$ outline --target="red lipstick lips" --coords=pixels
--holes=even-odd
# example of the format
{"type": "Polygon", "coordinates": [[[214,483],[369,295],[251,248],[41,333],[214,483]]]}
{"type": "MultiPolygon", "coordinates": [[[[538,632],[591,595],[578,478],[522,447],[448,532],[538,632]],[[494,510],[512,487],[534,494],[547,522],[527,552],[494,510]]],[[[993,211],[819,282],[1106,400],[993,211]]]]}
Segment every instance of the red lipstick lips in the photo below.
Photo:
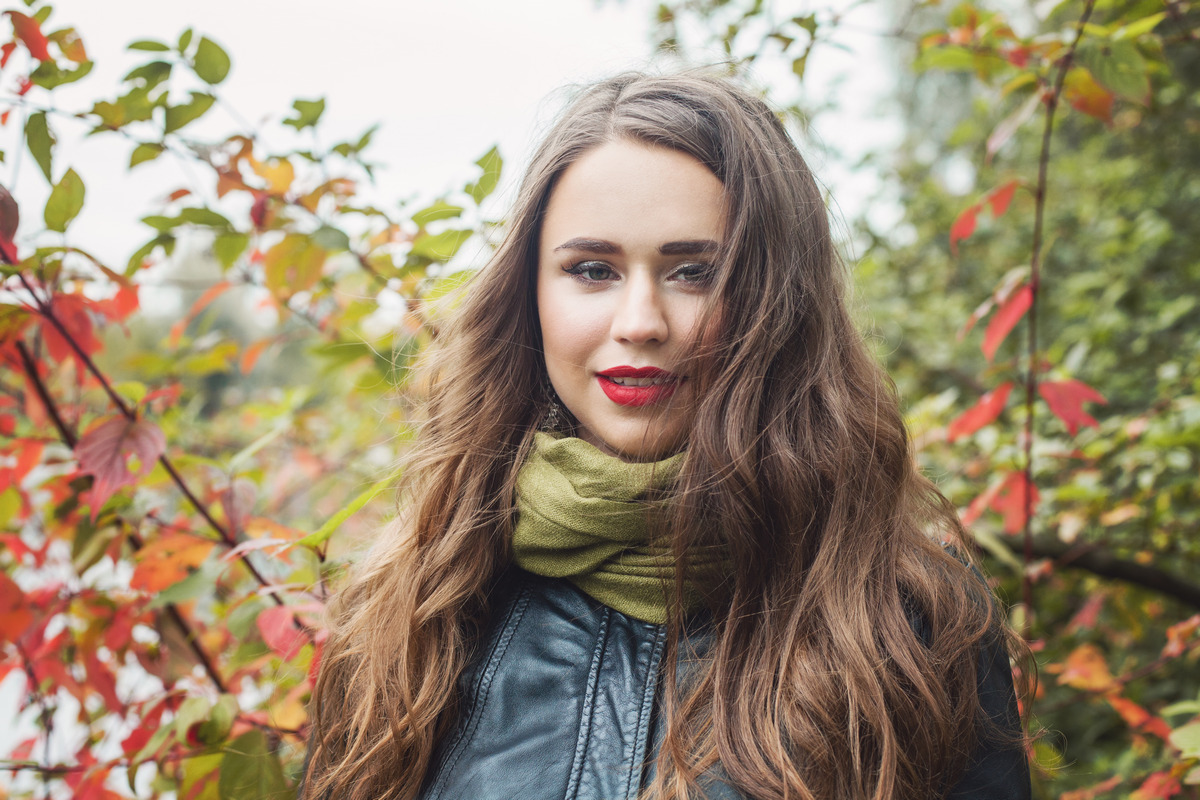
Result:
{"type": "Polygon", "coordinates": [[[601,389],[610,400],[622,406],[639,407],[661,402],[670,398],[677,389],[681,379],[670,372],[654,367],[617,366],[597,373],[597,379],[601,389]]]}

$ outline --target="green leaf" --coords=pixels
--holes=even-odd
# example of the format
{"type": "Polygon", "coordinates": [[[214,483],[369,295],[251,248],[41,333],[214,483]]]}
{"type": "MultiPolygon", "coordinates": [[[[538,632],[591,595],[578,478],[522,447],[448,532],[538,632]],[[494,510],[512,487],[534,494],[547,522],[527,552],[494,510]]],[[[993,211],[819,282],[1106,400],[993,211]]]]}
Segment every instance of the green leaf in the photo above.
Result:
{"type": "Polygon", "coordinates": [[[289,788],[277,756],[269,750],[266,736],[261,730],[255,729],[242,734],[226,747],[226,754],[221,766],[218,785],[220,798],[224,800],[283,800],[293,798],[294,794],[289,788]]]}
{"type": "Polygon", "coordinates": [[[161,247],[169,254],[173,251],[175,240],[173,235],[166,233],[160,233],[136,250],[130,257],[127,263],[124,275],[128,277],[141,268],[147,257],[151,255],[156,248],[161,247]]]}
{"type": "Polygon", "coordinates": [[[1153,30],[1166,16],[1166,12],[1160,12],[1136,21],[1122,27],[1112,34],[1114,39],[1135,39],[1153,30]]]}
{"type": "Polygon", "coordinates": [[[342,251],[349,250],[351,245],[348,235],[344,232],[338,229],[328,225],[322,225],[312,236],[313,241],[318,245],[326,250],[333,251],[342,251]]]}
{"type": "Polygon", "coordinates": [[[208,716],[211,707],[207,699],[197,696],[193,696],[185,699],[176,714],[174,721],[175,734],[184,741],[188,730],[192,725],[204,721],[208,716]]]}
{"type": "Polygon", "coordinates": [[[1143,104],[1148,101],[1150,93],[1150,83],[1147,63],[1133,41],[1127,39],[1079,50],[1080,61],[1089,68],[1096,80],[1116,94],[1129,100],[1143,104]]]}
{"type": "Polygon", "coordinates": [[[214,254],[226,270],[232,267],[239,257],[245,250],[249,243],[249,236],[238,232],[220,233],[213,242],[213,248],[214,254]]]}
{"type": "Polygon", "coordinates": [[[172,63],[156,60],[133,69],[123,78],[123,82],[143,81],[143,88],[153,88],[169,78],[172,70],[172,63]]]}
{"type": "Polygon", "coordinates": [[[161,215],[149,215],[142,218],[141,221],[156,230],[163,232],[171,230],[179,225],[182,221],[177,217],[169,217],[161,215]]]}
{"type": "Polygon", "coordinates": [[[297,130],[316,125],[324,111],[326,103],[323,97],[316,100],[306,100],[298,99],[293,102],[293,109],[297,112],[295,117],[284,120],[284,124],[291,126],[297,130]]]}
{"type": "Polygon", "coordinates": [[[398,470],[369,487],[353,499],[339,511],[334,514],[316,531],[300,539],[297,544],[313,548],[317,547],[329,539],[336,530],[350,517],[359,511],[369,502],[392,485],[402,472],[398,470]]]}
{"type": "Polygon", "coordinates": [[[221,83],[228,75],[231,64],[230,58],[224,49],[206,37],[202,37],[197,46],[193,64],[196,75],[212,86],[221,83]]]}
{"type": "Polygon", "coordinates": [[[477,204],[494,191],[501,173],[503,162],[497,147],[493,147],[479,159],[475,163],[484,170],[477,182],[466,185],[465,190],[477,204]]]}
{"type": "Polygon", "coordinates": [[[27,121],[24,133],[30,152],[49,183],[53,186],[52,167],[52,150],[57,141],[49,127],[45,112],[40,111],[30,115],[27,121]]]}
{"type": "Polygon", "coordinates": [[[48,229],[59,232],[65,232],[66,228],[83,207],[85,193],[85,187],[83,182],[73,169],[69,169],[61,180],[55,185],[45,206],[44,217],[48,229]]]}
{"type": "Polygon", "coordinates": [[[309,236],[297,233],[290,233],[266,252],[263,262],[264,280],[266,287],[276,294],[292,294],[309,288],[319,280],[326,256],[326,251],[322,248],[309,236]]]}
{"type": "Polygon", "coordinates": [[[179,214],[179,219],[187,223],[204,226],[224,228],[231,228],[232,224],[226,217],[210,209],[195,207],[189,207],[181,210],[179,214]]]}
{"type": "Polygon", "coordinates": [[[431,222],[444,219],[456,218],[463,212],[464,208],[460,206],[450,204],[443,200],[439,200],[431,205],[415,213],[412,217],[413,222],[420,227],[424,227],[431,222]]]}
{"type": "Polygon", "coordinates": [[[196,92],[191,92],[191,102],[166,108],[165,127],[165,132],[169,133],[178,130],[206,113],[216,100],[212,95],[196,92]]]}
{"type": "Polygon", "coordinates": [[[21,509],[22,505],[22,498],[20,492],[16,486],[10,485],[0,493],[0,527],[7,526],[10,520],[15,513],[21,509]]]}
{"type": "Polygon", "coordinates": [[[235,696],[228,694],[222,694],[209,713],[207,720],[199,725],[196,732],[196,737],[203,745],[214,745],[224,741],[228,737],[238,710],[238,706],[235,696]]]}
{"type": "Polygon", "coordinates": [[[447,261],[455,255],[465,241],[473,235],[473,231],[466,229],[454,229],[444,231],[435,235],[425,234],[417,237],[413,244],[411,254],[424,257],[434,261],[443,262],[447,261]]]}
{"type": "Polygon", "coordinates": [[[130,164],[130,168],[137,166],[137,165],[157,158],[165,149],[161,144],[153,143],[141,143],[136,147],[131,155],[130,164]]]}
{"type": "Polygon", "coordinates": [[[1169,739],[1171,744],[1180,750],[1183,758],[1200,758],[1200,721],[1185,726],[1175,730],[1171,733],[1169,739]]]}
{"type": "Polygon", "coordinates": [[[1194,701],[1183,701],[1169,705],[1161,710],[1160,716],[1167,717],[1182,714],[1196,715],[1200,713],[1200,700],[1194,701]]]}
{"type": "Polygon", "coordinates": [[[193,30],[189,28],[183,31],[178,39],[177,48],[180,53],[186,51],[193,37],[193,30]]]}
{"type": "Polygon", "coordinates": [[[42,61],[29,76],[32,83],[46,89],[51,89],[80,80],[90,72],[93,66],[93,62],[89,61],[82,62],[75,67],[66,69],[59,67],[54,61],[42,61]]]}
{"type": "MultiPolygon", "coordinates": [[[[219,774],[224,753],[205,753],[183,759],[181,763],[182,777],[179,788],[179,796],[185,797],[189,800],[220,800],[217,783],[213,778],[219,774]]],[[[130,774],[136,774],[134,770],[130,770],[130,774]]],[[[134,793],[138,792],[135,784],[134,793]]]]}
{"type": "Polygon", "coordinates": [[[164,43],[152,40],[137,40],[127,46],[127,50],[138,51],[161,52],[166,52],[170,50],[170,47],[164,43]]]}
{"type": "Polygon", "coordinates": [[[975,54],[966,48],[957,46],[937,46],[924,49],[918,56],[913,65],[915,70],[920,71],[931,69],[938,69],[950,71],[969,71],[974,69],[975,61],[975,54]]]}

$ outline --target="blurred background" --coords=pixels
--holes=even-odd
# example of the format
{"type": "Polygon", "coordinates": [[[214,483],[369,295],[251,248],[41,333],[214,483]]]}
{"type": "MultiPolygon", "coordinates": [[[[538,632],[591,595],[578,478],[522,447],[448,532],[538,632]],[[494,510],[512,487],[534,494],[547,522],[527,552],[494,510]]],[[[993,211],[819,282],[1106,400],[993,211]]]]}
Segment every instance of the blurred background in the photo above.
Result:
{"type": "Polygon", "coordinates": [[[738,74],[776,106],[825,187],[862,327],[898,385],[920,464],[958,507],[1007,613],[1035,650],[1042,679],[1032,713],[1036,797],[1200,797],[1200,311],[1200,148],[1200,15],[1185,2],[768,2],[753,0],[446,2],[208,2],[30,2],[5,5],[0,39],[0,249],[4,278],[0,301],[0,695],[0,792],[13,797],[249,797],[292,795],[303,757],[308,696],[324,639],[321,610],[349,561],[396,510],[394,466],[411,438],[421,388],[408,380],[410,364],[436,335],[442,307],[503,235],[503,220],[530,150],[577,87],[626,69],[672,70],[695,65],[738,74]]]}

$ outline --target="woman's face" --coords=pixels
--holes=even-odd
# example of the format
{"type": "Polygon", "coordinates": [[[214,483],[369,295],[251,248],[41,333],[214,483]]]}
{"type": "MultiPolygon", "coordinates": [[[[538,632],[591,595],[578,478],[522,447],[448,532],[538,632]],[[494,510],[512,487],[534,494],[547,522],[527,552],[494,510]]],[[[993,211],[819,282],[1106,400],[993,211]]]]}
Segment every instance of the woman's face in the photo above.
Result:
{"type": "Polygon", "coordinates": [[[656,460],[681,449],[689,433],[695,405],[692,382],[683,365],[701,336],[699,323],[711,288],[712,264],[724,233],[723,183],[698,160],[677,151],[619,139],[591,150],[563,172],[550,196],[539,241],[537,301],[546,366],[554,390],[579,423],[579,436],[600,449],[630,461],[656,460]]]}

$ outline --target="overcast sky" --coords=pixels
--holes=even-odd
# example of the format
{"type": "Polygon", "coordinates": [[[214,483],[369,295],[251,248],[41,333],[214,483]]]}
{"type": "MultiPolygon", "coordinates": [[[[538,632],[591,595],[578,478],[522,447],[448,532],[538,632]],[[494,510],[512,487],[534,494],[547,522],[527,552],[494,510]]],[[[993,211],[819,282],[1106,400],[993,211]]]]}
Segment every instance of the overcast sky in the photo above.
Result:
{"type": "MultiPolygon", "coordinates": [[[[589,0],[421,0],[342,0],[336,3],[307,0],[206,0],[200,4],[161,0],[59,0],[49,27],[75,25],[96,65],[92,74],[76,85],[55,90],[56,105],[67,110],[87,109],[97,96],[114,96],[121,77],[148,55],[124,51],[133,39],[156,38],[172,42],[188,26],[220,43],[233,57],[233,69],[218,93],[242,120],[218,108],[187,132],[217,136],[241,131],[243,121],[256,128],[264,117],[275,117],[264,145],[282,148],[292,144],[277,122],[295,98],[327,98],[323,136],[330,142],[357,136],[374,123],[382,124],[369,154],[386,167],[379,175],[378,197],[435,196],[476,176],[472,162],[496,143],[515,167],[559,106],[565,85],[591,81],[621,70],[649,65],[651,4],[648,0],[626,0],[595,5],[589,0]]],[[[127,171],[131,143],[113,135],[80,140],[86,125],[69,119],[51,118],[61,143],[54,172],[73,166],[87,183],[87,205],[71,232],[74,243],[117,263],[150,234],[136,219],[157,210],[153,201],[191,179],[183,166],[166,159],[127,171]]],[[[18,170],[15,193],[27,218],[38,221],[48,188],[26,152],[18,170]]],[[[2,132],[9,154],[7,176],[11,181],[17,124],[2,132]]]]}
{"type": "MultiPolygon", "coordinates": [[[[369,154],[384,165],[373,197],[390,203],[413,196],[435,197],[475,177],[474,160],[497,143],[509,166],[496,203],[501,214],[512,194],[511,187],[532,146],[563,104],[566,87],[599,79],[621,70],[653,67],[650,25],[654,0],[353,0],[206,0],[200,4],[169,0],[59,0],[49,27],[75,25],[96,65],[91,76],[53,93],[59,109],[86,110],[97,97],[116,95],[121,77],[148,56],[124,50],[133,39],[156,38],[171,42],[188,26],[220,43],[233,57],[233,69],[218,93],[234,114],[219,107],[186,132],[212,138],[263,126],[266,149],[299,145],[278,122],[295,98],[325,98],[324,143],[357,136],[374,123],[382,124],[369,154]]],[[[118,266],[152,233],[137,219],[159,211],[160,199],[176,188],[203,183],[203,170],[166,158],[128,170],[131,142],[115,136],[82,138],[87,124],[67,118],[51,117],[60,142],[54,173],[74,167],[87,184],[87,204],[70,233],[71,242],[118,266]]],[[[861,150],[892,134],[894,125],[873,117],[875,97],[886,81],[878,65],[878,39],[841,35],[850,51],[824,46],[810,60],[806,87],[814,99],[836,91],[841,111],[819,121],[816,137],[861,150]]],[[[28,155],[15,152],[20,120],[0,131],[9,160],[3,172],[29,223],[21,232],[38,228],[48,187],[28,155]]],[[[848,215],[875,189],[870,174],[843,169],[810,150],[814,165],[848,215]]],[[[780,0],[773,9],[778,18],[810,7],[799,0],[780,0]]],[[[870,7],[856,11],[855,26],[878,29],[870,7]]],[[[698,53],[699,60],[720,61],[721,53],[698,53]]]]}

